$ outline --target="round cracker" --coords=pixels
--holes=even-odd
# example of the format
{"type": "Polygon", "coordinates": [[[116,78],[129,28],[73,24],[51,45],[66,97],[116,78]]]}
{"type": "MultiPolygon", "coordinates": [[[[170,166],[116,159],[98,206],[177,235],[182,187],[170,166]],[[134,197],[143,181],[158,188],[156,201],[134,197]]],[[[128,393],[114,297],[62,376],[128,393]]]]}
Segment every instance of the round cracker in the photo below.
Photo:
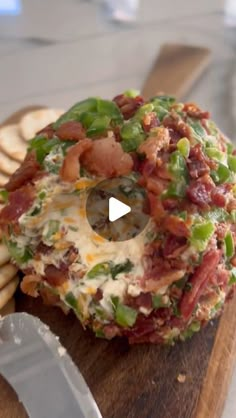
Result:
{"type": "MultiPolygon", "coordinates": [[[[8,182],[9,178],[8,176],[0,172],[0,187],[2,187],[8,182]]],[[[0,163],[1,165],[1,160],[0,163]]]]}
{"type": "Polygon", "coordinates": [[[31,139],[35,136],[37,132],[41,130],[48,125],[56,121],[64,112],[64,111],[57,109],[42,109],[34,111],[28,113],[24,116],[22,118],[20,121],[19,125],[20,135],[27,141],[31,139]]]}
{"type": "Polygon", "coordinates": [[[0,153],[0,170],[1,172],[10,176],[16,171],[20,164],[14,160],[10,159],[8,156],[1,152],[0,153]]]}
{"type": "Polygon", "coordinates": [[[0,289],[1,289],[9,283],[15,276],[18,270],[17,267],[10,263],[0,267],[0,289]]]}
{"type": "Polygon", "coordinates": [[[2,309],[0,309],[0,316],[5,316],[7,315],[15,312],[15,299],[12,297],[2,309]]]}
{"type": "Polygon", "coordinates": [[[2,309],[13,296],[19,283],[19,279],[16,275],[4,288],[0,290],[0,309],[2,309]]]}
{"type": "Polygon", "coordinates": [[[2,266],[7,263],[8,263],[10,259],[10,255],[8,249],[5,244],[0,244],[0,266],[2,266]]]}
{"type": "Polygon", "coordinates": [[[19,126],[16,124],[13,125],[9,125],[5,126],[0,129],[0,149],[8,156],[12,159],[13,159],[19,162],[23,162],[27,149],[25,142],[21,137],[19,131],[19,126]]]}

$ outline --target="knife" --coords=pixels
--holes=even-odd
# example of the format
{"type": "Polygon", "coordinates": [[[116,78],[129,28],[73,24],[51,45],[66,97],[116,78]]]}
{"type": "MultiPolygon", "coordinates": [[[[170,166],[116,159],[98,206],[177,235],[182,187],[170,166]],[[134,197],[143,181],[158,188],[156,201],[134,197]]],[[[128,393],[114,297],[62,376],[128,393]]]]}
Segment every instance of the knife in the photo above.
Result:
{"type": "Polygon", "coordinates": [[[103,418],[94,399],[85,381],[67,353],[64,347],[60,344],[59,340],[44,323],[34,316],[24,313],[14,313],[0,319],[0,372],[16,391],[20,400],[24,405],[29,417],[36,418],[103,418]]]}

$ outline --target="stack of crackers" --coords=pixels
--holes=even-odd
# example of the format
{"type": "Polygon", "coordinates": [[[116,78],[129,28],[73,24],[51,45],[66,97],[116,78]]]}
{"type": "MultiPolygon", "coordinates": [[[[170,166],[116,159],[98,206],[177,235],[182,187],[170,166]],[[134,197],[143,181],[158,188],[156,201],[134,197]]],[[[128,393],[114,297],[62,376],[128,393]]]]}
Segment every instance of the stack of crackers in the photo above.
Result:
{"type": "MultiPolygon", "coordinates": [[[[28,112],[21,117],[18,123],[1,125],[0,130],[0,189],[4,187],[10,177],[17,169],[24,159],[27,149],[27,142],[39,131],[49,124],[55,122],[57,119],[63,112],[62,110],[51,109],[47,108],[28,112]]],[[[19,279],[17,275],[17,269],[14,265],[10,263],[10,257],[6,245],[1,242],[1,232],[0,230],[0,315],[4,315],[15,311],[15,307],[14,294],[19,283],[19,279]]],[[[4,204],[3,201],[0,201],[0,211],[4,204]]]]}

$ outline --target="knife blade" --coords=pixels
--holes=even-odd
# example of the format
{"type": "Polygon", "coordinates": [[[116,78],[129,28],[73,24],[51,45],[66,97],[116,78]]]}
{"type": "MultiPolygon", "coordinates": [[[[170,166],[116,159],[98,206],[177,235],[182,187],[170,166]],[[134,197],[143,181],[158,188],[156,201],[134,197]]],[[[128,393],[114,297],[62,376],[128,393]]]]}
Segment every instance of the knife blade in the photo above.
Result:
{"type": "Polygon", "coordinates": [[[42,322],[37,318],[25,313],[14,313],[0,319],[0,372],[16,391],[20,400],[24,405],[26,410],[30,417],[35,418],[103,418],[94,399],[85,381],[57,337],[50,331],[49,327],[42,322]]]}

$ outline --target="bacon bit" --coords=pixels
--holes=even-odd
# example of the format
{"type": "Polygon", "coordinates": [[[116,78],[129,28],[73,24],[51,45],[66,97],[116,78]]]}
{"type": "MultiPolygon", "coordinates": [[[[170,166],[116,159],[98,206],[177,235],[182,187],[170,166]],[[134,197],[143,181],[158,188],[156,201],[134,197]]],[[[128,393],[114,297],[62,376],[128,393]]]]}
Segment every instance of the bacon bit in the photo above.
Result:
{"type": "Polygon", "coordinates": [[[163,199],[162,202],[163,206],[165,210],[171,210],[177,208],[179,204],[178,200],[173,198],[169,198],[167,199],[163,199]]]}
{"type": "MultiPolygon", "coordinates": [[[[124,333],[128,338],[130,344],[143,343],[147,342],[151,342],[151,340],[155,330],[157,327],[154,321],[154,317],[148,317],[148,318],[143,315],[140,314],[137,319],[135,325],[132,329],[126,329],[124,333]]],[[[162,337],[158,337],[160,343],[160,339],[163,343],[163,339],[160,338],[162,337]]]]}
{"type": "Polygon", "coordinates": [[[99,176],[103,176],[107,178],[118,176],[126,175],[130,173],[133,167],[133,162],[132,158],[129,154],[124,152],[120,144],[121,143],[116,142],[114,138],[102,138],[104,139],[99,139],[92,142],[90,150],[83,155],[82,162],[85,168],[90,172],[99,176]]]}
{"type": "Polygon", "coordinates": [[[154,177],[149,177],[146,182],[146,189],[154,194],[158,196],[163,192],[164,188],[163,182],[158,179],[154,177]]]}
{"type": "Polygon", "coordinates": [[[183,278],[185,274],[185,270],[170,270],[169,272],[163,273],[164,274],[160,276],[162,277],[157,279],[155,278],[147,279],[145,282],[144,290],[150,292],[157,292],[162,288],[166,286],[168,286],[168,287],[173,283],[183,278]]]}
{"type": "Polygon", "coordinates": [[[210,117],[210,113],[207,111],[203,111],[194,103],[186,103],[184,106],[183,111],[187,113],[188,116],[193,117],[197,119],[209,119],[210,117]]]}
{"type": "Polygon", "coordinates": [[[191,135],[192,135],[191,129],[188,124],[181,120],[178,114],[177,114],[173,112],[173,114],[169,116],[166,116],[163,120],[163,125],[168,128],[173,130],[173,131],[178,133],[180,135],[180,139],[182,137],[187,137],[185,138],[191,139],[191,135]]]}
{"type": "Polygon", "coordinates": [[[134,115],[138,108],[142,106],[144,103],[143,97],[139,96],[132,98],[128,97],[123,94],[116,96],[113,100],[120,109],[120,110],[123,115],[125,120],[129,119],[134,115]]]}
{"type": "Polygon", "coordinates": [[[176,150],[177,148],[177,143],[182,137],[182,135],[178,132],[177,132],[171,128],[167,129],[169,130],[170,141],[169,148],[170,152],[172,152],[176,150]]]}
{"type": "Polygon", "coordinates": [[[92,147],[92,140],[88,139],[84,139],[77,144],[73,146],[68,149],[66,157],[64,159],[63,164],[60,170],[60,176],[62,180],[62,181],[69,182],[71,183],[76,181],[80,175],[80,163],[79,161],[82,155],[92,147]]]}
{"type": "Polygon", "coordinates": [[[151,112],[147,114],[146,114],[143,119],[142,124],[143,130],[148,133],[154,128],[160,126],[160,122],[157,117],[156,114],[157,113],[151,112]]]}
{"type": "Polygon", "coordinates": [[[101,300],[102,298],[103,300],[103,292],[99,287],[93,297],[96,302],[97,300],[97,302],[101,300]]]}
{"type": "Polygon", "coordinates": [[[15,172],[11,177],[9,181],[5,186],[5,189],[10,192],[14,191],[33,179],[33,178],[40,168],[40,166],[36,160],[36,156],[34,152],[29,152],[26,156],[22,164],[15,172]]]}
{"type": "Polygon", "coordinates": [[[224,239],[227,232],[228,228],[227,224],[222,223],[218,223],[216,226],[216,233],[217,237],[219,240],[223,240],[224,239]]]}
{"type": "Polygon", "coordinates": [[[35,274],[25,275],[20,285],[20,287],[23,292],[24,293],[31,296],[35,298],[39,296],[39,283],[40,283],[42,279],[40,275],[35,274]]]}
{"type": "Polygon", "coordinates": [[[168,232],[169,231],[172,235],[179,237],[183,237],[187,238],[189,235],[189,230],[187,227],[186,222],[182,219],[174,215],[171,215],[167,217],[164,222],[164,226],[168,232]]]}
{"type": "Polygon", "coordinates": [[[186,375],[185,374],[181,374],[181,372],[177,377],[178,382],[181,383],[185,383],[186,379],[186,375]]]}
{"type": "Polygon", "coordinates": [[[59,139],[65,141],[79,141],[85,139],[86,135],[85,130],[80,122],[73,121],[69,121],[64,123],[56,130],[56,134],[59,139]]]}
{"type": "Polygon", "coordinates": [[[42,253],[44,255],[48,255],[53,251],[53,247],[52,246],[48,246],[42,242],[40,242],[36,249],[36,256],[38,253],[39,257],[42,253]]]}
{"type": "Polygon", "coordinates": [[[42,297],[43,301],[44,304],[50,306],[54,306],[59,304],[60,302],[60,298],[59,296],[54,294],[49,288],[45,287],[44,287],[40,289],[40,296],[42,297]]]}
{"type": "Polygon", "coordinates": [[[45,136],[49,139],[51,139],[54,135],[55,131],[53,127],[53,124],[50,124],[48,125],[44,128],[36,133],[36,135],[41,135],[45,136]]]}
{"type": "Polygon", "coordinates": [[[155,162],[150,162],[150,161],[146,159],[142,162],[141,163],[139,169],[140,173],[145,177],[143,178],[148,178],[154,171],[156,167],[156,166],[155,162]]]}
{"type": "Polygon", "coordinates": [[[148,161],[152,163],[153,162],[155,163],[157,159],[157,155],[160,150],[165,149],[168,147],[170,140],[169,133],[168,129],[161,127],[151,134],[151,135],[147,140],[140,145],[137,151],[137,152],[141,154],[145,154],[148,161]]]}
{"type": "Polygon", "coordinates": [[[231,211],[236,209],[236,199],[230,199],[227,205],[227,211],[230,212],[231,212],[231,211]]]}
{"type": "Polygon", "coordinates": [[[73,246],[71,246],[66,253],[64,257],[64,259],[67,265],[68,263],[69,265],[73,263],[77,260],[79,252],[78,249],[73,246]]]}
{"type": "Polygon", "coordinates": [[[223,208],[226,206],[227,200],[225,194],[226,194],[232,189],[232,185],[230,184],[224,184],[220,186],[218,186],[212,190],[211,195],[212,203],[217,206],[223,208]]]}
{"type": "Polygon", "coordinates": [[[230,261],[231,265],[233,265],[235,268],[236,266],[236,256],[233,256],[233,259],[232,257],[230,261]]]}
{"type": "Polygon", "coordinates": [[[58,268],[53,265],[48,265],[45,270],[45,276],[44,278],[51,286],[55,287],[56,286],[60,286],[65,283],[68,279],[68,271],[63,265],[60,269],[58,268]]]}
{"type": "Polygon", "coordinates": [[[205,163],[207,162],[196,160],[189,160],[191,161],[187,161],[187,164],[189,172],[191,178],[196,179],[200,177],[206,175],[204,174],[209,174],[210,170],[209,166],[205,163]]]}
{"type": "Polygon", "coordinates": [[[216,250],[212,249],[205,254],[202,261],[201,266],[197,267],[194,273],[190,279],[189,282],[192,286],[191,290],[184,293],[183,297],[180,303],[180,307],[181,313],[185,320],[187,321],[190,317],[199,299],[203,293],[209,281],[211,281],[216,273],[216,269],[220,260],[222,254],[221,250],[216,250]]]}
{"type": "Polygon", "coordinates": [[[168,235],[168,236],[165,242],[163,250],[163,256],[169,258],[175,258],[177,257],[185,251],[187,247],[187,243],[186,238],[183,238],[177,237],[173,235],[168,235]]]}
{"type": "Polygon", "coordinates": [[[115,337],[120,335],[120,330],[118,326],[113,324],[108,324],[110,325],[105,325],[103,328],[103,332],[105,336],[105,338],[109,339],[109,340],[115,337]]]}
{"type": "Polygon", "coordinates": [[[214,284],[218,285],[216,286],[220,286],[225,288],[229,281],[230,276],[230,272],[222,267],[220,266],[217,271],[215,277],[216,279],[214,284]]]}
{"type": "Polygon", "coordinates": [[[0,224],[4,226],[10,222],[17,222],[21,215],[25,213],[29,209],[33,203],[35,196],[35,191],[32,185],[26,185],[15,191],[9,194],[9,204],[4,207],[0,213],[0,224]]]}
{"type": "Polygon", "coordinates": [[[143,307],[147,309],[151,309],[152,307],[152,297],[151,293],[143,293],[143,291],[140,295],[134,298],[133,297],[133,302],[135,307],[143,307]]]}
{"type": "Polygon", "coordinates": [[[150,207],[150,214],[156,223],[158,223],[162,222],[163,218],[165,217],[166,213],[163,207],[162,203],[153,193],[149,192],[148,194],[148,198],[150,207]]]}
{"type": "Polygon", "coordinates": [[[202,178],[196,181],[191,182],[187,189],[186,193],[191,202],[195,203],[197,205],[201,208],[204,209],[208,209],[211,202],[211,193],[214,187],[214,185],[209,181],[203,181],[208,179],[203,177],[202,178]]]}

